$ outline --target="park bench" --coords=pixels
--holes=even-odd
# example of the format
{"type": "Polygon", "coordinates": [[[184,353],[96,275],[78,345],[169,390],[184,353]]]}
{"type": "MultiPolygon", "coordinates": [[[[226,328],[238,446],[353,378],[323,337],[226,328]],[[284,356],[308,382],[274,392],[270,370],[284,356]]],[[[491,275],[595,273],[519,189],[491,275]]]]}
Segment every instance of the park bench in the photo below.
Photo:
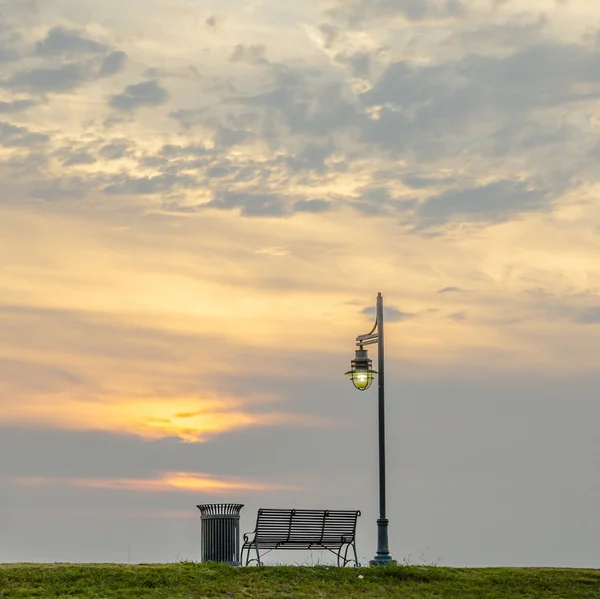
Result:
{"type": "Polygon", "coordinates": [[[241,552],[242,564],[244,557],[244,550],[246,550],[246,566],[253,561],[262,566],[261,557],[274,550],[327,550],[336,555],[338,565],[346,566],[350,561],[358,566],[355,542],[356,524],[361,511],[333,510],[271,509],[259,509],[255,529],[252,533],[244,534],[244,541],[241,552]],[[347,558],[350,547],[353,551],[354,558],[347,558]],[[257,555],[250,560],[251,550],[257,555]]]}

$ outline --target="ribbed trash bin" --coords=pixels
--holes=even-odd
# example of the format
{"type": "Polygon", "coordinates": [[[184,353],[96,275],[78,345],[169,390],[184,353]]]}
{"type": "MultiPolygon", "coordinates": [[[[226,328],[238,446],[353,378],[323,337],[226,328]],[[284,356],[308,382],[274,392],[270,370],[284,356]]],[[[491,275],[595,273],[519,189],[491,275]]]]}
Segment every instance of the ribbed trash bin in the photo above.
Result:
{"type": "Polygon", "coordinates": [[[240,566],[240,529],[239,525],[240,513],[243,504],[233,504],[220,503],[196,505],[201,513],[201,562],[220,562],[236,566],[240,566]]]}

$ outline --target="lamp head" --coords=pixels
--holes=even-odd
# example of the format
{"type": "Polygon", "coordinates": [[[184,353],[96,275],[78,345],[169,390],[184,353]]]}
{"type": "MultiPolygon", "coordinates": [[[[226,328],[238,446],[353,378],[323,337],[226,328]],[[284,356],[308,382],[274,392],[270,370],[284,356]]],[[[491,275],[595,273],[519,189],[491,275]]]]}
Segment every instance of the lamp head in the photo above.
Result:
{"type": "Polygon", "coordinates": [[[357,389],[363,391],[367,389],[371,386],[374,376],[377,372],[372,369],[372,361],[368,356],[367,350],[363,349],[362,344],[358,350],[357,348],[355,357],[351,362],[351,370],[345,373],[345,375],[350,376],[353,384],[357,389]]]}

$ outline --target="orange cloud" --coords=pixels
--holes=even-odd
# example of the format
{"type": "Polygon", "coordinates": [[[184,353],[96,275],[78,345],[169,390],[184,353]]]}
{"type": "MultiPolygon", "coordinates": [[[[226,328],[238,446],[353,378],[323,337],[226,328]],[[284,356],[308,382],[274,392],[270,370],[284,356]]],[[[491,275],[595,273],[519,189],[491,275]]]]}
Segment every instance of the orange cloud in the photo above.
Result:
{"type": "Polygon", "coordinates": [[[111,398],[110,402],[94,401],[83,401],[77,398],[60,396],[55,398],[28,398],[27,402],[7,402],[0,414],[0,421],[15,424],[42,425],[46,427],[80,430],[96,430],[138,435],[148,439],[159,439],[167,437],[177,437],[186,442],[204,442],[208,436],[253,426],[269,426],[292,422],[297,424],[312,425],[319,424],[318,418],[309,418],[302,415],[279,413],[253,413],[244,410],[240,400],[231,398],[217,397],[210,399],[186,398],[149,398],[119,399],[111,398]]]}
{"type": "Polygon", "coordinates": [[[25,477],[13,479],[14,483],[28,486],[65,485],[75,487],[108,489],[128,491],[171,491],[217,493],[224,491],[239,491],[292,490],[296,487],[270,483],[258,483],[246,480],[217,477],[208,474],[176,472],[169,472],[156,479],[94,479],[59,477],[25,477]]]}

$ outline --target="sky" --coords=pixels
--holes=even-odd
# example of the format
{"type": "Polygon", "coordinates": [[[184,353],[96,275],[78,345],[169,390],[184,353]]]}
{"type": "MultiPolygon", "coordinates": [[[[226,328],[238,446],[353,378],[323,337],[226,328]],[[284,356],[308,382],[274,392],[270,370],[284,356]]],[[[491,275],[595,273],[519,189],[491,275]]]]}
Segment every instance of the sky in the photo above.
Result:
{"type": "MultiPolygon", "coordinates": [[[[600,562],[600,453],[597,446],[600,372],[600,170],[600,4],[587,0],[66,0],[0,0],[0,562],[168,562],[200,559],[199,503],[242,502],[242,531],[253,530],[258,507],[359,509],[358,555],[364,563],[376,552],[377,484],[377,390],[357,392],[344,375],[354,354],[356,336],[372,330],[376,293],[383,293],[385,307],[388,509],[391,554],[400,562],[458,566],[547,565],[597,567],[600,562]]],[[[271,561],[313,563],[324,555],[279,553],[271,561]]]]}

